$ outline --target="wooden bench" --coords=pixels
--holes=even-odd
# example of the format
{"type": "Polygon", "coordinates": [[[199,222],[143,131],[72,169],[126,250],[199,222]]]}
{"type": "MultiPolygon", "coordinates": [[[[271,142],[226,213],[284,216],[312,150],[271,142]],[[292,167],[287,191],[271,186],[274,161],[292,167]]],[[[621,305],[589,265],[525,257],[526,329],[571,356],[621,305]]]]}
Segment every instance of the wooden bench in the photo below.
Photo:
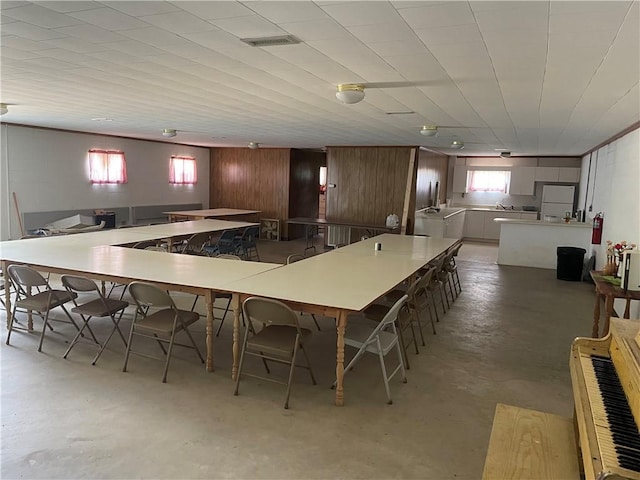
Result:
{"type": "Polygon", "coordinates": [[[551,414],[503,404],[497,404],[483,475],[483,480],[511,479],[548,480],[579,479],[580,473],[573,423],[571,419],[551,414]]]}

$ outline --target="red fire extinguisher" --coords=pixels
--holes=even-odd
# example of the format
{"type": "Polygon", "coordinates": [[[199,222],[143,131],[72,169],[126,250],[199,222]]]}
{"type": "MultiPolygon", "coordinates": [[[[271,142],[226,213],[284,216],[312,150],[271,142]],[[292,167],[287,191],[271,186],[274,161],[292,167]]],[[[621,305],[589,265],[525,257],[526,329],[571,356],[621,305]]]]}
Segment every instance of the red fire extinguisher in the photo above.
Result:
{"type": "Polygon", "coordinates": [[[603,216],[601,212],[595,215],[593,220],[592,235],[592,239],[591,243],[595,245],[596,244],[600,245],[602,240],[603,220],[603,216]]]}

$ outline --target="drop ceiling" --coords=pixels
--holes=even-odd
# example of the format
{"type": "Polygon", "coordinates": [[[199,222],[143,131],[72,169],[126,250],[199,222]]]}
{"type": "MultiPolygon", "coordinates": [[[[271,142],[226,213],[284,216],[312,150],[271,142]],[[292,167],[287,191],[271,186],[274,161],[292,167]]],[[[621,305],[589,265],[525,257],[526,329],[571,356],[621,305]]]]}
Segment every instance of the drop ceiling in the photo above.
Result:
{"type": "Polygon", "coordinates": [[[638,1],[368,1],[218,1],[45,1],[1,1],[1,102],[9,105],[9,112],[1,117],[4,122],[209,146],[245,146],[252,141],[263,147],[321,148],[327,146],[421,145],[452,154],[462,153],[448,148],[453,140],[463,140],[466,155],[496,155],[499,148],[515,155],[580,155],[640,120],[640,14],[638,1]],[[365,88],[365,100],[353,105],[342,104],[334,96],[338,83],[382,83],[380,88],[365,88]],[[251,48],[240,39],[293,34],[300,44],[251,48]],[[419,134],[422,125],[445,125],[434,138],[419,134]],[[161,136],[164,128],[178,130],[171,139],[161,136]]]}

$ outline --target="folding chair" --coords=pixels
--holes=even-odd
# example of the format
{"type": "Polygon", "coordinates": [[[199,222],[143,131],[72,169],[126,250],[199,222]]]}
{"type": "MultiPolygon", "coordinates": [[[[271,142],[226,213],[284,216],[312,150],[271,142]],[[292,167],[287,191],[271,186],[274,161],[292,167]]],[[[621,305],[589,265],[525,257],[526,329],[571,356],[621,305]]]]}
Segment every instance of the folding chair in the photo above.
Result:
{"type": "Polygon", "coordinates": [[[240,255],[235,242],[235,238],[238,230],[232,229],[230,230],[224,230],[214,245],[205,246],[203,250],[206,255],[214,257],[223,254],[240,255]]]}
{"type": "Polygon", "coordinates": [[[191,235],[181,248],[178,253],[184,254],[197,255],[206,255],[205,247],[209,246],[210,238],[210,232],[204,232],[202,233],[198,233],[191,235]]]}
{"type": "Polygon", "coordinates": [[[8,267],[8,273],[15,290],[15,299],[7,336],[6,345],[10,344],[10,337],[13,329],[25,329],[15,326],[15,315],[18,308],[28,311],[35,311],[44,320],[37,352],[41,352],[46,329],[53,329],[48,322],[55,321],[66,323],[70,323],[79,331],[80,329],[65,307],[64,304],[76,298],[76,294],[63,290],[53,290],[48,281],[37,271],[27,266],[14,264],[8,267]],[[50,310],[60,306],[69,320],[50,318],[50,310]]]}
{"type": "Polygon", "coordinates": [[[258,262],[260,261],[256,241],[259,235],[260,230],[260,226],[252,226],[246,228],[239,240],[239,251],[241,251],[241,255],[244,260],[251,260],[254,256],[258,262]]]}
{"type": "Polygon", "coordinates": [[[311,330],[299,327],[298,316],[288,306],[276,300],[256,297],[250,297],[243,302],[243,311],[247,324],[241,349],[241,353],[235,387],[234,395],[238,394],[240,379],[242,375],[251,376],[273,382],[287,385],[284,408],[288,409],[291,387],[295,366],[308,369],[314,386],[316,382],[308,355],[304,347],[305,339],[311,335],[311,330]],[[266,370],[271,373],[266,360],[289,365],[289,374],[287,383],[270,378],[242,372],[246,355],[255,356],[261,358],[266,370]],[[301,350],[306,360],[306,365],[296,364],[298,350],[301,350]]]}
{"type": "Polygon", "coordinates": [[[119,323],[125,310],[130,304],[126,301],[109,298],[104,296],[94,281],[84,277],[69,275],[63,275],[61,278],[62,283],[69,293],[76,296],[73,300],[74,306],[70,312],[80,315],[84,323],[62,358],[67,358],[68,354],[80,339],[85,328],[91,332],[93,338],[96,338],[89,325],[89,320],[94,317],[102,318],[109,317],[113,324],[112,330],[103,344],[98,343],[99,349],[91,365],[95,365],[116,330],[126,347],[127,342],[119,327],[119,323]],[[78,304],[78,295],[88,293],[93,293],[92,299],[78,304]]]}
{"type": "Polygon", "coordinates": [[[197,313],[178,309],[169,294],[155,285],[143,282],[132,282],[129,286],[129,291],[137,306],[136,312],[132,323],[127,343],[123,368],[123,372],[126,372],[130,353],[154,359],[160,358],[137,351],[132,351],[132,341],[134,335],[156,340],[166,357],[165,365],[162,382],[166,383],[168,370],[174,345],[181,346],[194,349],[201,362],[205,362],[188,328],[200,318],[197,313]],[[191,345],[187,345],[175,343],[175,335],[183,330],[190,340],[191,345]],[[168,343],[168,349],[164,347],[163,343],[168,343]]]}
{"type": "Polygon", "coordinates": [[[358,349],[356,354],[344,369],[344,376],[351,370],[358,360],[367,352],[376,354],[379,358],[388,404],[392,404],[389,382],[399,371],[405,384],[407,382],[403,359],[396,324],[397,317],[405,306],[409,296],[405,295],[395,303],[375,328],[361,324],[347,325],[344,340],[345,344],[358,349]],[[397,353],[399,365],[389,374],[387,370],[384,358],[394,347],[397,353]]]}

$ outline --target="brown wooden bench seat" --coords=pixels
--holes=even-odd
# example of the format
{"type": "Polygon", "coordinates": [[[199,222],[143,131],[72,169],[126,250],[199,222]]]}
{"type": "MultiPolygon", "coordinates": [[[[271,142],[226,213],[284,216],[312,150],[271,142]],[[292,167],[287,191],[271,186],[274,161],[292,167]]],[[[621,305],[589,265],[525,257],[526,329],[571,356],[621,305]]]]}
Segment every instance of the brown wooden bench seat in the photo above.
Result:
{"type": "Polygon", "coordinates": [[[483,475],[483,480],[511,479],[548,480],[579,479],[580,475],[573,423],[571,419],[551,414],[503,404],[497,404],[483,475]]]}

